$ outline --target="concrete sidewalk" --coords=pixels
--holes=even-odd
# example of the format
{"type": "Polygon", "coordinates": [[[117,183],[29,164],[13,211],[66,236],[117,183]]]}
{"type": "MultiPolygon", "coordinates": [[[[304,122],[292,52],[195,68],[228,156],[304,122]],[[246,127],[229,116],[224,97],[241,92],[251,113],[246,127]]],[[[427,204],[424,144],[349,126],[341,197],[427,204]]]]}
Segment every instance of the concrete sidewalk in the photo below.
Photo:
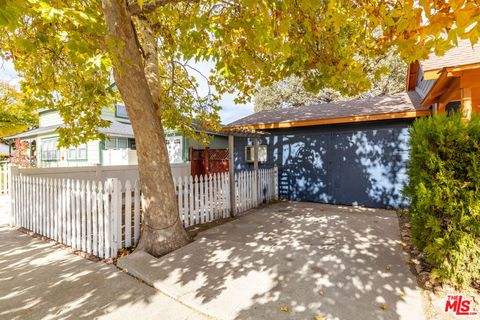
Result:
{"type": "Polygon", "coordinates": [[[8,221],[4,206],[0,212],[0,242],[0,319],[140,319],[207,319],[208,317],[174,300],[128,275],[119,271],[116,267],[99,262],[92,262],[70,253],[64,249],[56,248],[49,244],[30,237],[12,229],[4,224],[8,221]]]}
{"type": "Polygon", "coordinates": [[[400,245],[398,220],[395,211],[303,203],[279,203],[258,210],[235,221],[212,228],[200,234],[196,241],[178,250],[158,259],[143,253],[137,253],[120,259],[118,265],[161,290],[187,304],[221,319],[398,319],[424,319],[421,292],[416,283],[416,279],[405,262],[406,257],[400,245]]]}

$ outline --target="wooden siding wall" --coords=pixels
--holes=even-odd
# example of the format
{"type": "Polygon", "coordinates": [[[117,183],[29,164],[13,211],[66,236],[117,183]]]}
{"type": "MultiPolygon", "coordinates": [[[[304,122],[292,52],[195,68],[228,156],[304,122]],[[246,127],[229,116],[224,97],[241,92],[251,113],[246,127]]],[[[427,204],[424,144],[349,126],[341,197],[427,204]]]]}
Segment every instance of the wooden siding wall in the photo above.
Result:
{"type": "Polygon", "coordinates": [[[63,123],[63,120],[57,111],[53,111],[48,110],[50,111],[45,111],[40,113],[39,116],[39,127],[46,127],[54,125],[58,125],[63,123]]]}

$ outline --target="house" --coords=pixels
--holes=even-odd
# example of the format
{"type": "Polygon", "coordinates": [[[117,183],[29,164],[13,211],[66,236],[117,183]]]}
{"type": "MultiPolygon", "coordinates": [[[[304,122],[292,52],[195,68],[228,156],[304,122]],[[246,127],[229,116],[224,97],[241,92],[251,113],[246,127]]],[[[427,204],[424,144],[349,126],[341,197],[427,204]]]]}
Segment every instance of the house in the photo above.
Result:
{"type": "Polygon", "coordinates": [[[439,56],[431,55],[427,60],[413,63],[409,66],[407,80],[407,89],[416,91],[422,98],[421,106],[433,106],[434,112],[450,112],[458,109],[462,103],[468,114],[480,111],[480,43],[472,47],[469,40],[459,41],[458,46],[450,50],[443,56],[439,56]]]}
{"type": "Polygon", "coordinates": [[[132,129],[124,106],[117,105],[114,109],[104,108],[102,111],[102,119],[110,121],[111,125],[107,128],[101,128],[98,130],[109,138],[104,141],[97,140],[89,141],[76,147],[64,148],[57,148],[59,135],[57,129],[63,126],[63,120],[57,110],[39,110],[39,127],[25,132],[8,137],[6,139],[18,139],[29,142],[29,156],[37,167],[58,167],[81,166],[89,166],[99,164],[136,164],[135,142],[132,129]],[[115,150],[122,153],[122,157],[113,157],[109,150],[115,150]]]}
{"type": "MultiPolygon", "coordinates": [[[[461,103],[473,106],[473,110],[479,110],[480,64],[480,47],[467,46],[462,42],[459,47],[447,52],[443,57],[430,56],[426,61],[413,63],[408,69],[406,92],[366,99],[262,111],[235,121],[225,126],[225,130],[261,130],[270,134],[259,139],[258,159],[261,166],[277,166],[279,170],[279,196],[291,200],[387,208],[397,208],[407,204],[400,193],[407,179],[406,170],[408,161],[409,141],[408,128],[416,118],[430,116],[434,112],[446,112],[457,109],[461,103]]],[[[251,158],[253,139],[235,138],[234,145],[235,171],[252,168],[251,158]]]]}
{"type": "MultiPolygon", "coordinates": [[[[7,138],[11,141],[17,138],[29,142],[29,156],[37,167],[59,167],[103,165],[120,165],[137,164],[136,146],[133,131],[124,105],[117,105],[113,108],[103,108],[101,118],[110,122],[110,126],[106,128],[99,128],[99,131],[108,137],[104,140],[93,140],[75,147],[57,149],[59,136],[57,130],[64,124],[58,110],[40,110],[39,115],[39,127],[7,138]]],[[[192,166],[192,173],[201,174],[208,172],[219,172],[228,171],[228,154],[227,150],[228,140],[226,136],[220,133],[208,132],[214,136],[207,147],[192,138],[183,136],[175,130],[166,130],[166,139],[171,163],[180,164],[188,164],[192,166]]]]}

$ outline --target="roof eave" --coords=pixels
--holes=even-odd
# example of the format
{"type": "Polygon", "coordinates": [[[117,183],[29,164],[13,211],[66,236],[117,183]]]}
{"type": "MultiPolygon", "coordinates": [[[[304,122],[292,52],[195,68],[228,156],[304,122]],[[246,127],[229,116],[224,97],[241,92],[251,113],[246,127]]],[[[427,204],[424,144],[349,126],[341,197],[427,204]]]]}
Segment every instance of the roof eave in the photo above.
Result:
{"type": "Polygon", "coordinates": [[[271,123],[266,123],[251,125],[235,126],[225,129],[236,130],[260,130],[275,129],[310,126],[334,124],[351,123],[371,121],[416,118],[429,115],[432,113],[428,108],[423,110],[416,110],[400,112],[377,114],[358,116],[353,116],[334,118],[327,118],[312,120],[271,123]]]}

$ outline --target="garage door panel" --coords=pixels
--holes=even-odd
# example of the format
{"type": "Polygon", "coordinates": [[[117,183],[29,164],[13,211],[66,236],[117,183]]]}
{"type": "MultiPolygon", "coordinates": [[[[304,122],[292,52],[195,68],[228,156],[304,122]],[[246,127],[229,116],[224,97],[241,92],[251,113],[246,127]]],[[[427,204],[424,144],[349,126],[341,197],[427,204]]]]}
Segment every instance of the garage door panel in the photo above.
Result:
{"type": "Polygon", "coordinates": [[[332,168],[334,178],[338,180],[334,182],[335,188],[334,197],[336,203],[349,204],[356,204],[374,207],[397,207],[400,201],[399,175],[405,168],[405,162],[404,155],[400,156],[395,137],[397,133],[392,129],[376,129],[351,132],[345,132],[335,135],[334,147],[332,151],[336,159],[332,168]],[[344,143],[349,140],[349,144],[344,143]]]}
{"type": "Polygon", "coordinates": [[[282,166],[280,169],[280,195],[292,200],[322,202],[328,203],[332,197],[329,192],[328,169],[329,164],[328,159],[328,143],[331,135],[327,134],[325,135],[306,135],[284,136],[282,139],[283,144],[282,151],[282,166]]]}

